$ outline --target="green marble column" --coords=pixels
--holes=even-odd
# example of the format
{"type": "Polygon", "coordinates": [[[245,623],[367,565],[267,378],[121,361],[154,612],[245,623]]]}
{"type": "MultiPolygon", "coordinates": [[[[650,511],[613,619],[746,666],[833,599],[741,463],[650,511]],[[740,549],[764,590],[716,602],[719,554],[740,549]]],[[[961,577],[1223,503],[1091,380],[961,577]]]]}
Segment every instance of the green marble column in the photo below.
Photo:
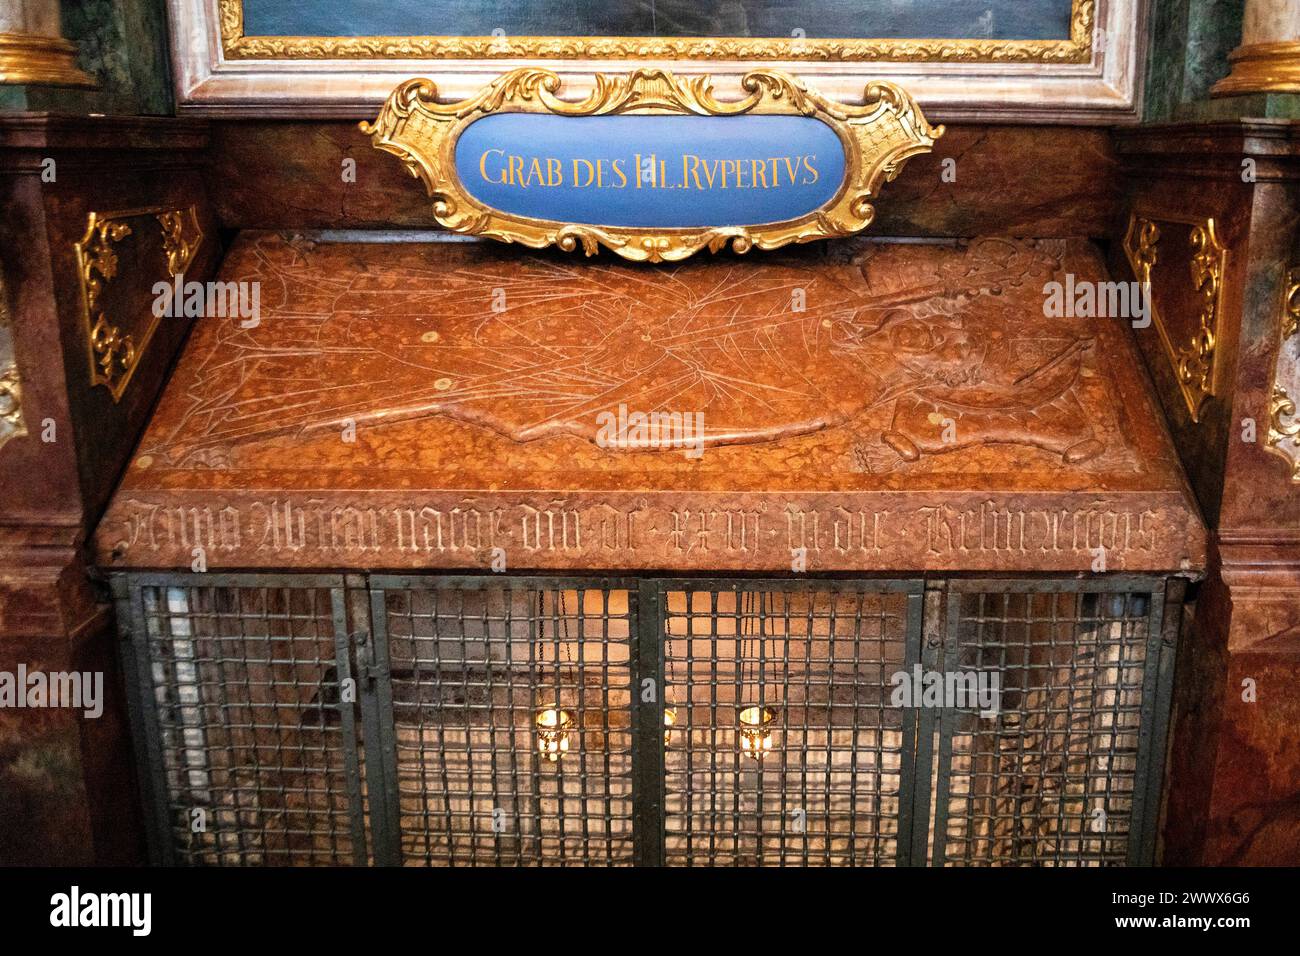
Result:
{"type": "MultiPolygon", "coordinates": [[[[1232,91],[1222,88],[1231,68],[1229,57],[1243,44],[1251,9],[1239,0],[1153,0],[1144,104],[1145,122],[1200,121],[1244,118],[1300,118],[1300,95],[1274,91],[1232,91]]],[[[1278,0],[1297,9],[1295,0],[1278,0]]]]}
{"type": "MultiPolygon", "coordinates": [[[[57,0],[48,0],[56,20],[61,17],[62,36],[76,46],[76,64],[95,88],[70,88],[34,81],[0,85],[0,109],[78,113],[97,113],[131,115],[169,115],[174,112],[167,44],[165,0],[81,0],[59,4],[57,0]]],[[[32,9],[37,3],[15,3],[14,8],[32,9]]],[[[0,11],[0,29],[4,29],[4,15],[0,11]]]]}

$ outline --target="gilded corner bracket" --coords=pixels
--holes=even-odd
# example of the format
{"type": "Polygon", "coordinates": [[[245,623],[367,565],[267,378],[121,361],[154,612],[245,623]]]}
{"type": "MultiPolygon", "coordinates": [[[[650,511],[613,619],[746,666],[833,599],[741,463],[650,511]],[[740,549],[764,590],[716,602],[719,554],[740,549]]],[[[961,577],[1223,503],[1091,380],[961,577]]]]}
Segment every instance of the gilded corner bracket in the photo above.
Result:
{"type": "Polygon", "coordinates": [[[1297,401],[1300,397],[1300,265],[1289,269],[1284,296],[1278,357],[1270,396],[1269,425],[1265,448],[1287,462],[1291,482],[1300,483],[1300,417],[1297,413],[1297,401]]]}
{"type": "Polygon", "coordinates": [[[1215,220],[1144,214],[1133,211],[1124,237],[1124,249],[1136,279],[1143,284],[1153,322],[1192,422],[1199,422],[1207,401],[1216,395],[1217,358],[1222,282],[1228,252],[1218,238],[1215,220]],[[1156,273],[1163,260],[1172,266],[1186,257],[1189,281],[1177,288],[1168,278],[1162,283],[1156,273]],[[1161,229],[1161,224],[1178,226],[1177,232],[1186,232],[1186,242],[1170,247],[1172,228],[1161,229]]]}
{"type": "Polygon", "coordinates": [[[560,98],[561,76],[542,68],[521,68],[505,74],[467,101],[440,103],[434,82],[417,78],[402,83],[390,95],[374,122],[360,125],[375,147],[398,156],[432,196],[434,218],[447,229],[535,248],[551,247],[594,255],[602,246],[629,260],[655,262],[681,260],[704,248],[716,252],[728,246],[738,253],[854,234],[870,225],[876,212],[872,203],[884,183],[895,180],[909,157],[929,151],[944,129],[930,125],[909,93],[886,81],[868,82],[862,106],[829,101],[786,73],[765,69],[750,71],[742,79],[743,96],[736,100],[715,99],[710,77],[681,77],[657,68],[638,69],[626,74],[596,74],[593,91],[581,102],[560,98]],[[454,152],[461,133],[477,119],[493,113],[545,113],[569,117],[628,115],[740,116],[744,114],[801,116],[820,120],[833,130],[844,150],[845,170],[843,184],[833,199],[809,213],[780,222],[689,228],[620,227],[548,220],[500,211],[476,200],[459,179],[454,152]]]}
{"type": "Polygon", "coordinates": [[[181,208],[155,207],[89,214],[86,232],[75,247],[78,265],[91,386],[106,386],[116,404],[120,400],[162,317],[149,303],[140,300],[159,278],[182,276],[204,239],[195,205],[181,208]],[[132,277],[131,290],[121,297],[112,294],[120,287],[124,267],[124,242],[134,242],[129,262],[143,274],[132,277]]]}
{"type": "Polygon", "coordinates": [[[912,62],[953,63],[975,62],[1087,64],[1093,55],[1098,0],[1072,0],[1069,38],[1044,40],[975,38],[963,39],[827,39],[800,37],[768,37],[474,36],[252,36],[245,34],[243,0],[219,0],[219,23],[223,56],[230,60],[253,59],[322,60],[333,59],[507,59],[664,61],[673,60],[729,61],[912,62]]]}

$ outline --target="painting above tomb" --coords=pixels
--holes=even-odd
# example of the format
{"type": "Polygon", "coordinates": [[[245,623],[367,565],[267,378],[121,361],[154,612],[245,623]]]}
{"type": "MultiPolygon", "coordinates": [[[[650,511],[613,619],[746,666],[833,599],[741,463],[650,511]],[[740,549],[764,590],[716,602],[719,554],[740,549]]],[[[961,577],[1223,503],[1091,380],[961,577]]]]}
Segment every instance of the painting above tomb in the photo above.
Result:
{"type": "Polygon", "coordinates": [[[1096,0],[806,0],[797,4],[772,0],[615,0],[544,0],[530,3],[460,0],[431,5],[421,0],[221,0],[222,40],[227,57],[282,58],[504,57],[621,58],[705,57],[834,60],[875,59],[936,61],[953,60],[1026,60],[1082,62],[1089,58],[1096,0]]]}
{"type": "Polygon", "coordinates": [[[522,61],[556,71],[579,93],[603,70],[655,67],[686,75],[708,72],[726,87],[754,67],[771,66],[810,78],[827,97],[848,102],[860,99],[865,85],[878,79],[901,83],[925,106],[949,110],[954,118],[1004,115],[1015,123],[1037,114],[1050,122],[1125,121],[1135,117],[1137,79],[1142,75],[1144,0],[728,0],[500,0],[453,0],[436,4],[415,0],[169,0],[178,104],[243,114],[302,116],[304,107],[321,115],[357,115],[382,101],[395,84],[418,73],[435,78],[442,96],[462,99],[522,61]]]}

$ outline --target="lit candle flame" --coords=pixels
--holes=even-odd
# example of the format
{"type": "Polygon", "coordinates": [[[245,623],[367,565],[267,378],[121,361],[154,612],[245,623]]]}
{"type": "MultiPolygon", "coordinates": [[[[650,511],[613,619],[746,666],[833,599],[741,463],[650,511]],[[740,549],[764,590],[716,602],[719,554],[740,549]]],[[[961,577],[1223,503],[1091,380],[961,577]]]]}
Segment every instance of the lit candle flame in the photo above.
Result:
{"type": "Polygon", "coordinates": [[[549,762],[556,762],[570,749],[569,730],[573,723],[572,715],[566,710],[551,708],[538,711],[535,721],[538,731],[538,750],[549,762]]]}
{"type": "Polygon", "coordinates": [[[770,707],[752,706],[744,709],[738,715],[740,723],[740,744],[742,753],[754,760],[761,760],[765,754],[773,749],[773,741],[771,724],[775,717],[775,712],[770,707]]]}

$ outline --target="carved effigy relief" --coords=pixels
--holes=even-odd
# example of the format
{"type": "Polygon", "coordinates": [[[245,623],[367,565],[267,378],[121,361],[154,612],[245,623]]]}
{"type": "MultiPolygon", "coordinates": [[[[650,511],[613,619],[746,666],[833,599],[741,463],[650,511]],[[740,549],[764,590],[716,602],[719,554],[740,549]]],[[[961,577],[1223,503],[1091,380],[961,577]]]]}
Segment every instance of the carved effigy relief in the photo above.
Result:
{"type": "Polygon", "coordinates": [[[703,414],[704,446],[777,441],[870,418],[882,423],[874,440],[894,463],[996,442],[1034,446],[1078,464],[1105,449],[1080,385],[1091,364],[1092,335],[1041,315],[1041,288],[1060,268],[1059,258],[1044,247],[987,239],[929,269],[871,274],[869,255],[841,269],[773,267],[759,273],[733,264],[710,271],[707,284],[689,281],[702,271],[688,267],[638,274],[626,269],[534,259],[499,275],[465,268],[432,282],[432,275],[304,275],[276,254],[261,261],[263,286],[284,289],[285,309],[252,330],[225,325],[190,386],[190,405],[161,450],[174,465],[221,466],[230,448],[278,434],[333,430],[345,423],[445,417],[486,427],[519,443],[568,434],[597,442],[602,412],[629,409],[703,414]],[[291,362],[297,387],[287,396],[274,387],[291,362]],[[946,440],[935,416],[954,418],[955,437],[946,440]],[[1007,291],[1019,291],[1032,308],[1008,307],[1007,291]]]}
{"type": "Polygon", "coordinates": [[[445,245],[430,263],[428,247],[319,245],[266,236],[241,241],[227,258],[224,278],[262,283],[262,321],[250,327],[236,318],[200,322],[99,535],[100,550],[118,564],[165,565],[202,546],[231,565],[473,567],[499,548],[513,567],[789,568],[796,551],[815,569],[932,567],[1088,569],[1100,548],[1113,553],[1110,566],[1152,568],[1201,561],[1200,529],[1121,327],[1113,320],[1045,316],[1044,285],[1064,275],[1104,276],[1096,256],[1080,244],[987,239],[956,247],[854,242],[816,252],[772,256],[760,270],[726,260],[647,269],[445,245]],[[608,441],[635,430],[669,422],[687,442],[608,441]]]}

